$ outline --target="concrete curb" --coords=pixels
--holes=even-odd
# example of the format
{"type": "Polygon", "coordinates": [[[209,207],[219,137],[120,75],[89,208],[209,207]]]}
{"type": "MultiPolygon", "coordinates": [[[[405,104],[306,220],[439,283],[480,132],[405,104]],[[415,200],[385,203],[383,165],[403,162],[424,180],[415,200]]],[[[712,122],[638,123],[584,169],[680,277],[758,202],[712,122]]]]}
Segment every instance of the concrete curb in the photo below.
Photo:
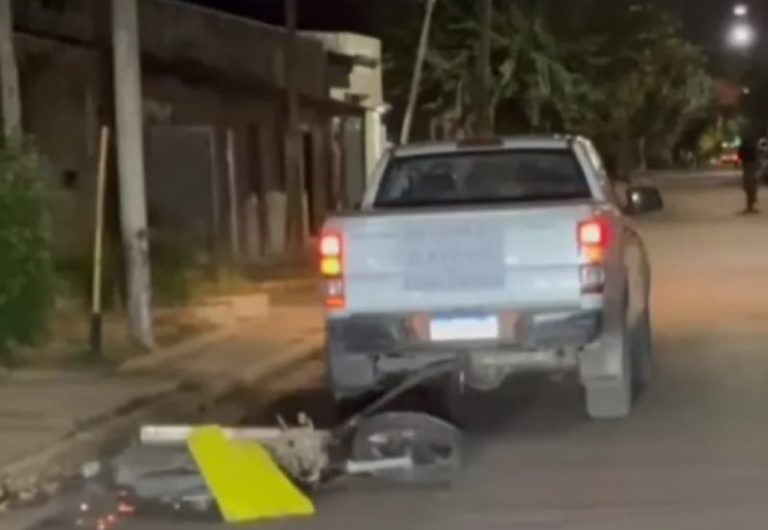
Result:
{"type": "Polygon", "coordinates": [[[100,457],[108,450],[124,444],[135,437],[138,427],[143,423],[172,415],[175,422],[195,421],[206,407],[241,386],[253,384],[295,364],[300,364],[318,351],[322,343],[322,333],[318,332],[309,335],[275,355],[269,356],[269,362],[247,369],[240,376],[222,384],[205,388],[189,389],[182,382],[168,393],[140,398],[133,401],[140,404],[134,409],[123,405],[113,415],[86,429],[71,435],[37,454],[30,456],[0,470],[0,498],[22,494],[34,497],[63,480],[79,475],[84,464],[100,457]]]}
{"type": "MultiPolygon", "coordinates": [[[[191,339],[125,362],[118,369],[119,374],[134,374],[153,370],[169,362],[191,355],[222,342],[234,335],[241,322],[233,322],[222,326],[215,330],[191,339]]],[[[299,278],[297,279],[259,282],[259,291],[268,294],[315,287],[318,279],[312,278],[299,278]]],[[[260,318],[267,318],[270,310],[268,306],[260,318]]]]}
{"type": "Polygon", "coordinates": [[[140,357],[126,361],[118,369],[118,374],[133,374],[150,371],[170,362],[196,353],[202,350],[225,341],[236,333],[238,324],[231,324],[161,350],[156,351],[140,357]]]}
{"type": "Polygon", "coordinates": [[[259,286],[258,290],[269,293],[277,293],[285,291],[296,290],[316,287],[318,284],[318,279],[313,277],[307,278],[300,278],[285,280],[277,280],[261,282],[257,282],[259,286]]]}

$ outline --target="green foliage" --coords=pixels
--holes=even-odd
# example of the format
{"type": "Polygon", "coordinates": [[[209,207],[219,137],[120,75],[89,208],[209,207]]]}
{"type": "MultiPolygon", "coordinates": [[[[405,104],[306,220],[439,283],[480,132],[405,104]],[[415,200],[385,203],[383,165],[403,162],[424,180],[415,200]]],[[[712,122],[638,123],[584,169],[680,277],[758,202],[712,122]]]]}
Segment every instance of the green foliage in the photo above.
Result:
{"type": "Polygon", "coordinates": [[[193,247],[176,234],[155,230],[151,232],[150,243],[150,255],[152,264],[153,288],[153,302],[160,306],[181,306],[192,301],[195,287],[199,282],[202,275],[200,268],[196,266],[193,247]]]}
{"type": "Polygon", "coordinates": [[[499,2],[493,20],[491,44],[493,86],[490,109],[481,108],[483,100],[480,79],[481,60],[479,43],[481,28],[473,11],[467,5],[456,9],[452,15],[453,21],[444,35],[436,35],[434,45],[427,59],[427,82],[432,84],[432,93],[438,95],[428,108],[451,112],[462,134],[475,134],[482,112],[489,111],[495,123],[500,108],[513,103],[526,121],[525,127],[535,130],[547,128],[546,118],[548,109],[560,116],[565,116],[576,76],[563,64],[564,53],[560,44],[539,17],[527,15],[514,4],[499,2]]]}
{"type": "Polygon", "coordinates": [[[703,130],[699,137],[696,147],[698,157],[704,161],[710,160],[730,151],[734,151],[739,144],[741,135],[747,125],[747,120],[741,116],[728,117],[720,115],[715,118],[710,125],[703,130]]]}
{"type": "MultiPolygon", "coordinates": [[[[628,152],[641,161],[646,157],[668,158],[686,126],[708,112],[712,99],[712,84],[703,52],[684,38],[676,21],[660,9],[627,0],[586,0],[561,1],[494,0],[491,65],[493,76],[491,110],[498,132],[562,131],[585,134],[595,138],[603,151],[618,159],[628,152]]],[[[479,47],[481,32],[478,2],[471,0],[441,0],[437,6],[421,94],[421,120],[451,124],[442,134],[449,136],[475,134],[482,103],[479,47]]],[[[398,108],[408,90],[421,13],[413,11],[385,35],[388,96],[398,108]]]]}
{"type": "Polygon", "coordinates": [[[684,38],[677,23],[663,11],[639,4],[636,8],[605,14],[601,23],[599,16],[596,30],[605,37],[595,49],[593,57],[599,58],[585,67],[591,80],[592,92],[599,95],[597,104],[591,107],[592,111],[580,125],[583,131],[596,139],[607,152],[619,152],[633,142],[637,144],[635,156],[642,165],[646,158],[670,158],[672,150],[687,124],[705,114],[711,106],[713,89],[703,52],[684,38]]]}
{"type": "MultiPolygon", "coordinates": [[[[55,260],[55,269],[57,281],[57,294],[63,298],[87,304],[91,302],[93,285],[93,255],[85,255],[72,258],[59,258],[55,260]]],[[[123,293],[121,291],[123,270],[121,265],[122,257],[116,243],[109,238],[105,236],[102,260],[102,308],[106,311],[120,308],[123,293]]]]}
{"type": "Polygon", "coordinates": [[[0,149],[0,363],[10,361],[14,346],[32,343],[45,329],[53,298],[54,284],[51,250],[51,231],[39,157],[33,149],[26,146],[18,149],[0,149]]]}

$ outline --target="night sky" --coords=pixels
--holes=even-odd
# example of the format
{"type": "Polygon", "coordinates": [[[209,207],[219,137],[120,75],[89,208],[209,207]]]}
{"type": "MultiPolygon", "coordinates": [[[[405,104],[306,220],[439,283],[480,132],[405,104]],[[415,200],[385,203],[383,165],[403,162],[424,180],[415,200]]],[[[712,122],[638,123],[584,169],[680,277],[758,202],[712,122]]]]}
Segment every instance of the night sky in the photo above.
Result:
{"type": "MultiPolygon", "coordinates": [[[[732,9],[737,0],[649,0],[668,8],[679,16],[688,35],[705,49],[713,58],[713,68],[717,73],[727,67],[732,58],[725,44],[725,36],[728,23],[732,20],[732,9]]],[[[419,0],[299,0],[299,24],[304,29],[360,32],[375,35],[381,19],[381,13],[402,2],[419,0]]],[[[275,24],[283,24],[283,0],[184,0],[275,24]]],[[[762,35],[768,35],[768,0],[752,0],[747,2],[752,10],[751,19],[762,35]]],[[[768,56],[768,38],[764,38],[754,56],[768,56]]],[[[555,3],[570,0],[538,0],[555,3]]],[[[609,3],[620,0],[603,0],[609,3]]]]}
{"type": "MultiPolygon", "coordinates": [[[[300,26],[309,29],[358,31],[374,34],[376,27],[376,20],[379,11],[396,2],[396,0],[299,0],[300,10],[300,26]]],[[[654,0],[670,8],[680,15],[689,34],[709,49],[714,49],[722,44],[723,26],[728,19],[735,0],[654,0]]],[[[282,22],[282,0],[186,0],[238,14],[249,16],[268,22],[277,24],[282,22]]],[[[752,0],[754,15],[763,15],[758,12],[766,0],[752,0]]],[[[565,2],[569,0],[553,0],[565,2]]]]}
{"type": "MultiPolygon", "coordinates": [[[[725,46],[725,36],[728,24],[733,20],[732,9],[737,2],[733,0],[662,0],[659,2],[670,7],[679,14],[689,35],[712,53],[721,52],[725,46]]],[[[766,0],[752,0],[752,2],[746,2],[751,8],[750,20],[759,30],[764,35],[768,25],[768,6],[766,0]]]]}
{"type": "MultiPolygon", "coordinates": [[[[343,31],[349,31],[371,33],[375,32],[376,9],[388,0],[298,0],[299,10],[299,25],[304,29],[343,31]]],[[[283,24],[283,0],[184,0],[190,2],[200,4],[237,14],[251,17],[273,24],[283,24]]]]}

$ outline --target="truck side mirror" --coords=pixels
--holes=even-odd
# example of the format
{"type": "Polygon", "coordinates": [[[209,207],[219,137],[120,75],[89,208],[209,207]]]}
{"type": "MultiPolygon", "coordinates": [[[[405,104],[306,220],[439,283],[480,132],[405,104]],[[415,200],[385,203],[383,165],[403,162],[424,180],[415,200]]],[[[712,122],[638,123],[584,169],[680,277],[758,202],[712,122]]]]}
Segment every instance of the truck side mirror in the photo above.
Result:
{"type": "Polygon", "coordinates": [[[630,186],[626,192],[626,205],[627,213],[637,215],[655,212],[663,210],[664,206],[663,199],[660,192],[657,188],[648,186],[630,186]]]}

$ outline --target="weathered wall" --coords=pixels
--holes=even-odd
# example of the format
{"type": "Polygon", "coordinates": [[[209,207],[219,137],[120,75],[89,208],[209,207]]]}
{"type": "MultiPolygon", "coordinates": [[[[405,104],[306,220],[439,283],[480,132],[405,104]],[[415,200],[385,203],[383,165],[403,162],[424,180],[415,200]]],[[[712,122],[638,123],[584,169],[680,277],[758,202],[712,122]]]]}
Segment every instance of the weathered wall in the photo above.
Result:
{"type": "Polygon", "coordinates": [[[384,103],[383,85],[382,49],[380,40],[372,37],[350,33],[337,33],[309,32],[304,34],[321,42],[328,51],[352,58],[353,66],[345,87],[332,88],[332,93],[335,98],[343,100],[347,95],[355,95],[362,98],[361,102],[364,107],[373,109],[384,103]]]}
{"type": "MultiPolygon", "coordinates": [[[[195,63],[215,70],[227,72],[279,89],[285,87],[285,76],[283,70],[283,31],[279,28],[242,18],[172,0],[140,0],[139,9],[142,52],[169,63],[195,63]]],[[[26,32],[92,45],[103,41],[109,27],[108,12],[105,7],[109,0],[14,0],[16,26],[26,32]]],[[[326,94],[326,57],[322,44],[313,39],[299,38],[296,49],[299,60],[300,91],[306,95],[321,97],[326,94]]]]}
{"type": "MultiPolygon", "coordinates": [[[[283,66],[283,46],[284,32],[278,28],[211,10],[167,0],[145,0],[141,3],[140,16],[140,25],[142,29],[142,46],[145,53],[174,62],[189,61],[227,72],[233,72],[278,88],[285,87],[285,74],[283,66]]],[[[324,96],[326,89],[325,79],[326,57],[322,45],[313,39],[298,39],[296,51],[299,63],[300,91],[306,95],[324,96]]]]}
{"type": "Polygon", "coordinates": [[[97,30],[98,26],[96,22],[101,5],[108,5],[110,0],[14,0],[13,5],[16,28],[21,28],[28,32],[55,37],[68,41],[83,43],[91,43],[96,41],[99,34],[97,30]]]}
{"type": "MultiPolygon", "coordinates": [[[[211,198],[200,196],[209,191],[217,196],[215,221],[219,229],[218,245],[226,250],[230,242],[229,221],[233,209],[239,221],[242,246],[278,255],[283,250],[280,237],[275,236],[284,225],[284,196],[283,145],[285,131],[282,50],[284,33],[280,29],[169,0],[140,0],[143,64],[143,87],[145,122],[148,132],[157,127],[207,127],[213,134],[215,188],[185,187],[185,160],[179,160],[178,168],[165,157],[147,171],[147,179],[169,179],[160,187],[147,186],[161,194],[178,187],[180,199],[203,206],[211,198]],[[227,180],[226,131],[233,131],[235,143],[236,199],[231,202],[227,180]]],[[[112,89],[104,83],[110,64],[98,62],[111,57],[103,45],[107,43],[106,0],[16,0],[16,16],[23,59],[21,69],[27,129],[53,164],[51,186],[57,199],[57,240],[63,255],[87,256],[91,243],[93,198],[98,145],[99,109],[110,107],[112,89]]],[[[302,126],[312,140],[308,149],[312,159],[305,163],[311,174],[313,225],[320,225],[328,202],[328,182],[332,177],[330,125],[333,114],[356,111],[329,103],[326,81],[327,56],[320,41],[302,37],[298,44],[302,126]]],[[[162,134],[154,138],[165,142],[170,137],[162,134]]]]}
{"type": "Polygon", "coordinates": [[[97,83],[94,75],[96,55],[80,47],[63,45],[42,39],[22,36],[17,40],[23,108],[24,131],[30,134],[50,164],[50,169],[46,174],[57,221],[54,225],[56,246],[60,255],[72,257],[87,253],[91,243],[92,209],[98,146],[98,104],[97,83]]]}
{"type": "MultiPolygon", "coordinates": [[[[232,93],[210,86],[188,84],[168,74],[167,76],[145,76],[144,87],[146,126],[211,127],[214,133],[215,172],[213,176],[218,199],[216,204],[218,233],[217,244],[225,247],[229,242],[229,218],[233,205],[241,225],[247,224],[244,219],[248,199],[254,192],[263,195],[271,191],[281,191],[285,188],[282,179],[282,115],[279,99],[265,94],[250,96],[238,93],[232,93]],[[234,131],[235,149],[236,195],[234,205],[229,194],[226,135],[228,130],[234,131]],[[256,138],[249,137],[256,130],[256,138]]],[[[147,178],[162,178],[171,180],[180,191],[189,192],[185,185],[185,161],[180,159],[177,173],[154,174],[150,167],[147,178]]],[[[260,211],[258,223],[264,233],[267,213],[260,211]]]]}
{"type": "Polygon", "coordinates": [[[327,51],[349,58],[352,65],[348,77],[338,84],[336,79],[330,90],[330,96],[339,101],[356,100],[365,110],[364,130],[360,132],[365,135],[365,166],[363,170],[370,179],[378,161],[386,148],[387,133],[383,118],[384,106],[382,52],[380,39],[349,33],[337,33],[307,32],[306,36],[322,42],[327,51]]]}

